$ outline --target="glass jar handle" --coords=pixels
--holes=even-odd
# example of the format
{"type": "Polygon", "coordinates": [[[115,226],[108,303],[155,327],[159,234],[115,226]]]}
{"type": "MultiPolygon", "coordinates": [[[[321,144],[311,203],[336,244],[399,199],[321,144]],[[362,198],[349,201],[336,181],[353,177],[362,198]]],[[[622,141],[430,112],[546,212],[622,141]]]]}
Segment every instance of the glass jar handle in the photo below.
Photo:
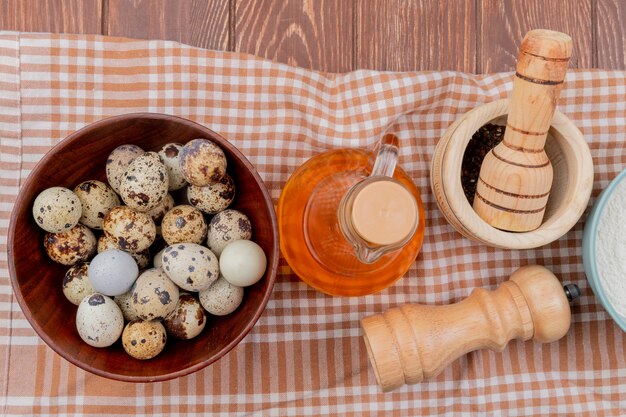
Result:
{"type": "Polygon", "coordinates": [[[398,137],[390,133],[386,133],[379,142],[379,147],[371,174],[369,176],[380,176],[393,177],[394,172],[398,161],[398,155],[399,151],[398,147],[399,143],[398,137]]]}

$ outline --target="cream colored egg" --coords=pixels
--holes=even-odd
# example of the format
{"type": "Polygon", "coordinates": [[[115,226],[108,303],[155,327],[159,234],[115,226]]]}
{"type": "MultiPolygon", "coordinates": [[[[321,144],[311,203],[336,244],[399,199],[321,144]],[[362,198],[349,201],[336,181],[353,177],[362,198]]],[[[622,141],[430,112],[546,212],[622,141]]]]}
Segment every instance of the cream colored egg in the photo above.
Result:
{"type": "Polygon", "coordinates": [[[84,181],[74,188],[74,192],[80,200],[82,208],[82,214],[80,218],[81,223],[91,228],[99,230],[102,229],[102,220],[111,208],[120,205],[119,198],[113,189],[103,182],[94,180],[84,181]]]}
{"type": "Polygon", "coordinates": [[[195,243],[199,244],[203,242],[206,236],[207,230],[207,225],[202,213],[197,209],[188,205],[180,205],[175,207],[165,215],[161,224],[161,232],[164,240],[170,245],[178,243],[195,243]]]}
{"type": "Polygon", "coordinates": [[[145,271],[140,275],[135,283],[132,296],[134,310],[140,318],[146,320],[163,319],[175,309],[179,298],[179,289],[168,277],[163,270],[154,268],[145,271]]]}
{"type": "Polygon", "coordinates": [[[159,321],[151,321],[135,320],[128,323],[124,329],[122,336],[122,344],[125,351],[131,356],[136,359],[145,360],[153,358],[159,354],[164,349],[167,339],[165,328],[159,321]]]}
{"type": "Polygon", "coordinates": [[[112,240],[121,250],[137,253],[148,249],[154,241],[156,237],[156,227],[151,217],[145,213],[139,212],[125,206],[118,206],[111,209],[103,220],[103,229],[108,238],[112,240]]]}
{"type": "Polygon", "coordinates": [[[50,233],[59,233],[66,232],[73,228],[79,221],[82,211],[81,203],[78,197],[71,190],[61,187],[51,187],[41,192],[35,199],[32,212],[38,226],[50,233]]]}
{"type": "Polygon", "coordinates": [[[92,231],[82,224],[78,224],[70,230],[66,232],[53,234],[54,233],[46,233],[44,239],[44,247],[49,258],[58,263],[70,266],[82,261],[88,261],[96,252],[96,239],[92,231]]]}
{"type": "Polygon", "coordinates": [[[114,299],[115,303],[117,304],[121,311],[125,320],[127,321],[131,321],[139,318],[133,306],[132,298],[132,294],[134,289],[134,285],[130,291],[118,296],[115,296],[114,299]]]}
{"type": "Polygon", "coordinates": [[[131,162],[121,180],[119,193],[124,203],[131,208],[141,212],[147,212],[158,206],[167,195],[169,182],[167,168],[164,166],[159,157],[155,152],[148,152],[137,157],[131,162]]]}
{"type": "Polygon", "coordinates": [[[228,174],[225,174],[219,181],[209,185],[200,187],[198,186],[190,185],[187,190],[187,196],[190,204],[202,211],[209,214],[213,214],[218,213],[226,209],[232,202],[235,196],[235,187],[234,182],[228,174]]]}
{"type": "Polygon", "coordinates": [[[262,248],[254,242],[247,240],[235,240],[225,247],[220,257],[219,262],[220,272],[227,281],[236,286],[246,287],[254,284],[262,278],[266,270],[267,262],[265,254],[262,248]]]}

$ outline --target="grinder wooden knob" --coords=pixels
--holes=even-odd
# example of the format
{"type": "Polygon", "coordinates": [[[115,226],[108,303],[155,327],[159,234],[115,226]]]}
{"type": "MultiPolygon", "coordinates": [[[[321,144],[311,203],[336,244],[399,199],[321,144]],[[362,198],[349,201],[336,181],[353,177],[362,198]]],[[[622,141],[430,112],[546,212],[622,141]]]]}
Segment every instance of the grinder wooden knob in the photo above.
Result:
{"type": "Polygon", "coordinates": [[[552,166],[544,150],[545,143],[572,51],[572,40],[567,34],[546,30],[534,30],[527,33],[522,43],[511,94],[506,130],[502,142],[486,155],[481,167],[473,206],[478,215],[490,225],[503,230],[518,232],[531,231],[541,226],[553,178],[552,166]]]}
{"type": "Polygon", "coordinates": [[[406,384],[413,384],[438,375],[450,362],[471,351],[484,348],[501,351],[511,339],[532,340],[545,343],[558,340],[566,334],[570,326],[571,315],[568,298],[573,299],[579,295],[577,286],[569,285],[565,291],[553,273],[544,267],[536,265],[521,267],[496,290],[491,292],[481,288],[475,289],[468,298],[456,304],[440,306],[410,304],[388,310],[384,314],[367,317],[361,320],[367,352],[378,382],[386,392],[406,384]]]}

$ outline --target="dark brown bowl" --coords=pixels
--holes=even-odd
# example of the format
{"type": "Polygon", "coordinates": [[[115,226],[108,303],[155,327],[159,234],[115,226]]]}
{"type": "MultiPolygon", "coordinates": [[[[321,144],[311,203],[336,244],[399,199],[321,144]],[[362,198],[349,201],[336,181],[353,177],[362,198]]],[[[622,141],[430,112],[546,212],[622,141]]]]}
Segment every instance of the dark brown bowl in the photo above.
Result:
{"type": "Polygon", "coordinates": [[[263,312],[272,291],[278,267],[279,251],[277,224],[273,204],[266,187],[253,166],[232,144],[208,128],[181,118],[161,114],[140,113],[117,116],[96,122],[72,134],[49,151],[37,165],[21,188],[11,216],[8,239],[8,259],[12,286],[24,314],[40,337],[55,351],[70,362],[94,374],[117,380],[136,382],[148,382],[165,380],[185,375],[205,367],[216,361],[237,345],[251,329],[263,312]],[[110,152],[120,144],[133,143],[147,150],[157,150],[164,144],[170,142],[184,143],[195,138],[208,138],[221,146],[227,156],[228,168],[236,183],[237,195],[232,206],[248,215],[253,225],[253,240],[264,249],[268,260],[267,272],[260,282],[246,289],[243,303],[233,314],[222,317],[210,317],[204,331],[195,339],[183,341],[170,338],[165,349],[159,356],[147,361],[134,360],[124,352],[120,341],[108,348],[94,348],[83,342],[77,332],[74,319],[77,307],[66,300],[62,292],[62,280],[67,268],[48,259],[43,248],[44,231],[39,228],[32,217],[32,205],[36,196],[44,189],[54,186],[63,186],[71,189],[83,180],[96,179],[105,181],[105,162],[110,152]]]}

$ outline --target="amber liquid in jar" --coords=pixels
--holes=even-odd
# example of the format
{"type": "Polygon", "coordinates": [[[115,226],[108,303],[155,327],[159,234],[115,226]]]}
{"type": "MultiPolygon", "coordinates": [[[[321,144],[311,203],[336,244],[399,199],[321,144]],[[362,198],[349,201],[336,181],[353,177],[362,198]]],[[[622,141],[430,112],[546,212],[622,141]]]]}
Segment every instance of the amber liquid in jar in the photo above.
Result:
{"type": "Polygon", "coordinates": [[[293,174],[283,189],[278,205],[278,216],[281,251],[294,272],[304,281],[316,289],[331,295],[354,296],[369,294],[379,291],[391,285],[404,274],[415,260],[422,245],[425,225],[423,207],[419,191],[403,170],[396,168],[394,178],[402,183],[415,198],[418,208],[418,219],[417,230],[408,243],[400,249],[387,253],[373,263],[367,264],[359,260],[351,243],[343,236],[338,223],[337,212],[341,199],[353,185],[369,176],[372,166],[372,155],[366,151],[351,149],[340,149],[317,155],[306,162],[293,174]]]}

